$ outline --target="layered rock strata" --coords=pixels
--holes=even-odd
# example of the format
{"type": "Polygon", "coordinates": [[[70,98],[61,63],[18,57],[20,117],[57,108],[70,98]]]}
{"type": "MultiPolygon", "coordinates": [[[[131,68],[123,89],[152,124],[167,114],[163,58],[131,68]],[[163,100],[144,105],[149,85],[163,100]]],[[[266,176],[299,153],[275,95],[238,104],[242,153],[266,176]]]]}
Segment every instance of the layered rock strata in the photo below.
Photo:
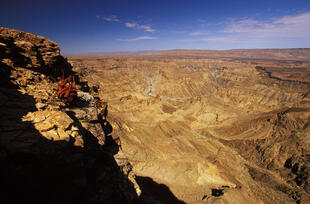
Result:
{"type": "Polygon", "coordinates": [[[109,120],[122,145],[122,150],[133,166],[133,170],[137,176],[149,177],[156,182],[167,186],[178,199],[188,203],[309,203],[309,166],[309,143],[310,89],[308,76],[310,72],[308,62],[265,60],[257,61],[237,58],[219,59],[195,56],[193,51],[192,56],[176,55],[163,55],[111,56],[107,55],[87,56],[74,56],[70,58],[76,70],[84,74],[84,78],[99,86],[99,97],[109,102],[109,120]]]}

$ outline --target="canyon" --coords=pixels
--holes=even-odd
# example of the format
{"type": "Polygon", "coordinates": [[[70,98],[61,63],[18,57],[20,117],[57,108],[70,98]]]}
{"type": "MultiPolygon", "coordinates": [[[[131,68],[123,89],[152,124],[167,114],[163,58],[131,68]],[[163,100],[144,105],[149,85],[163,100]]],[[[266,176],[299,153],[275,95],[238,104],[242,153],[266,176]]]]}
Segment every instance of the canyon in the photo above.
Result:
{"type": "Polygon", "coordinates": [[[309,98],[309,78],[310,74],[309,49],[294,49],[280,50],[241,50],[223,51],[179,50],[152,52],[133,55],[71,55],[69,59],[75,70],[83,75],[85,79],[98,88],[98,96],[109,104],[109,119],[113,127],[113,133],[121,142],[122,150],[133,167],[133,171],[138,175],[151,178],[155,181],[168,186],[172,193],[181,200],[188,203],[309,203],[309,98]]]}
{"type": "Polygon", "coordinates": [[[310,196],[310,119],[310,49],[238,50],[225,51],[199,50],[178,50],[151,52],[129,55],[112,55],[106,54],[61,56],[57,43],[29,33],[0,27],[1,86],[0,121],[0,178],[2,189],[0,201],[4,203],[16,201],[26,203],[180,203],[310,203],[310,196]],[[63,73],[76,75],[78,92],[75,104],[69,106],[56,97],[57,87],[63,73]]]}

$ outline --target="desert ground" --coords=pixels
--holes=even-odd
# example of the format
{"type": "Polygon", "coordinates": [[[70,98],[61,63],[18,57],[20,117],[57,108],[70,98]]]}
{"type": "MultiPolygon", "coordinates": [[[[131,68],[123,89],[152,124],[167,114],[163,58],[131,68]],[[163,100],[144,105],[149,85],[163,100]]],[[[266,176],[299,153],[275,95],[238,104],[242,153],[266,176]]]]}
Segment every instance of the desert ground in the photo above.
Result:
{"type": "MultiPolygon", "coordinates": [[[[237,50],[225,51],[179,50],[152,52],[133,55],[75,55],[67,56],[75,71],[96,90],[97,96],[108,105],[108,120],[113,126],[112,138],[119,140],[121,148],[118,157],[127,157],[137,176],[148,177],[160,184],[165,184],[179,200],[188,203],[310,203],[310,193],[310,131],[309,123],[310,115],[310,49],[300,49],[274,50],[237,50]]],[[[153,189],[152,197],[156,197],[160,200],[164,198],[153,189]]]]}

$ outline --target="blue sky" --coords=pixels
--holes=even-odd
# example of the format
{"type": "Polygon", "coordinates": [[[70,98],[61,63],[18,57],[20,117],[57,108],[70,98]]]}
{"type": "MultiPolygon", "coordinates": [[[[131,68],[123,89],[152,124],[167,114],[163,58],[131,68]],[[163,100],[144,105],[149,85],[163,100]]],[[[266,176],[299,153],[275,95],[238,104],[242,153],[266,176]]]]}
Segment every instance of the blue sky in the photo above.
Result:
{"type": "Polygon", "coordinates": [[[60,45],[63,54],[139,51],[144,50],[187,49],[220,49],[261,48],[310,48],[310,0],[192,0],[83,0],[52,0],[12,0],[1,3],[0,22],[1,26],[18,29],[44,36],[56,42],[60,45]]]}

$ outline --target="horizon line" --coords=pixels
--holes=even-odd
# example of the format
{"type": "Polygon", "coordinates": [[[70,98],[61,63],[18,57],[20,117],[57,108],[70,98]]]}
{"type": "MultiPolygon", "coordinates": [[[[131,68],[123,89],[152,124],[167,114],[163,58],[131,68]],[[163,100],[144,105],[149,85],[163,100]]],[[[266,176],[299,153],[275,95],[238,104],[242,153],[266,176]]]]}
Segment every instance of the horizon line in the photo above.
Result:
{"type": "Polygon", "coordinates": [[[171,49],[153,50],[148,50],[130,51],[115,51],[107,52],[109,51],[99,52],[95,52],[77,53],[62,53],[62,55],[69,55],[67,56],[79,55],[120,55],[122,54],[127,55],[125,54],[129,55],[140,54],[150,52],[172,51],[224,51],[243,50],[284,50],[303,49],[310,49],[310,46],[309,48],[307,47],[301,48],[303,47],[298,48],[294,47],[296,48],[245,48],[227,49],[171,49]]]}

